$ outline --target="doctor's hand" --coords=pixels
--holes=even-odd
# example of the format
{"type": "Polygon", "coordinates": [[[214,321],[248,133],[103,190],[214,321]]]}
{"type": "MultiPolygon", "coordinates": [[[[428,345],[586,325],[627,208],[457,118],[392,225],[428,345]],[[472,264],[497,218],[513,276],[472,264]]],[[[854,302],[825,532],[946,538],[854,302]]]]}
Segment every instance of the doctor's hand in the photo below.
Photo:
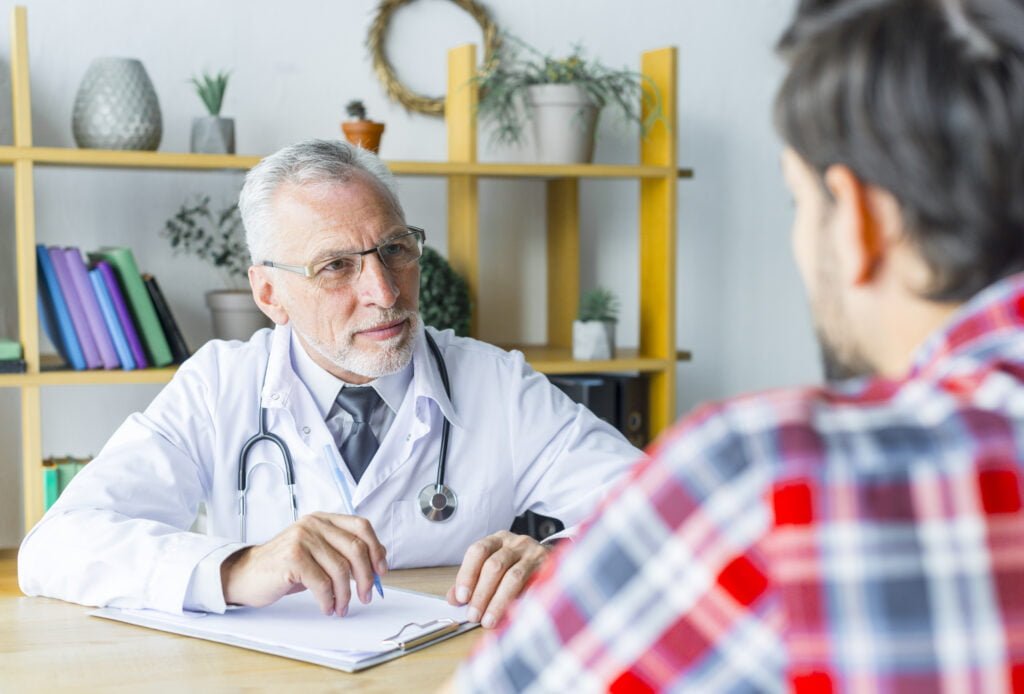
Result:
{"type": "Polygon", "coordinates": [[[480,622],[484,628],[494,628],[511,603],[523,590],[531,575],[541,566],[548,556],[549,550],[530,537],[501,531],[475,542],[468,548],[454,584],[447,594],[448,603],[455,605],[469,604],[468,619],[474,622],[480,622]]]}
{"type": "Polygon", "coordinates": [[[264,544],[245,548],[228,557],[221,565],[222,584],[225,601],[230,604],[260,607],[271,604],[286,595],[310,589],[325,615],[345,616],[351,596],[350,579],[354,579],[359,599],[365,604],[370,602],[373,586],[373,572],[384,575],[387,571],[386,552],[368,521],[361,517],[327,513],[312,513],[301,518],[264,544]]]}

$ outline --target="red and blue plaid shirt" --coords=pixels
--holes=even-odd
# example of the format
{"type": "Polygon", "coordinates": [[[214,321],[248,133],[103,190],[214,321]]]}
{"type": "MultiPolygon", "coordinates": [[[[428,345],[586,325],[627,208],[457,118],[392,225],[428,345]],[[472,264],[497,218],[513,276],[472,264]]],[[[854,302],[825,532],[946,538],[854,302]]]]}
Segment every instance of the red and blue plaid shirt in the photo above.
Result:
{"type": "Polygon", "coordinates": [[[907,377],[900,381],[862,380],[824,389],[787,390],[746,397],[700,410],[662,437],[626,485],[610,498],[579,540],[546,567],[498,633],[488,637],[455,680],[460,689],[491,692],[568,691],[1024,692],[1024,521],[1021,478],[1024,455],[1024,274],[994,284],[963,307],[946,328],[922,346],[907,377]]]}

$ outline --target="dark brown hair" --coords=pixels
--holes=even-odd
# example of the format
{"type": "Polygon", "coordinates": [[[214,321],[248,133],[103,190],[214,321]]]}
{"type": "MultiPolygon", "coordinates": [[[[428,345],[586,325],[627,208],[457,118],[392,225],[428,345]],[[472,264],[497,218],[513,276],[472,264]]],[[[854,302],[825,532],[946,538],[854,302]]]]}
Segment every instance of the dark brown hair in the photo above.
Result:
{"type": "Polygon", "coordinates": [[[789,72],[776,97],[775,121],[782,138],[821,175],[832,164],[845,164],[863,181],[889,191],[900,203],[906,231],[933,273],[928,299],[962,302],[990,283],[1024,268],[1024,0],[802,0],[794,20],[779,40],[778,50],[789,63],[789,72]]]}

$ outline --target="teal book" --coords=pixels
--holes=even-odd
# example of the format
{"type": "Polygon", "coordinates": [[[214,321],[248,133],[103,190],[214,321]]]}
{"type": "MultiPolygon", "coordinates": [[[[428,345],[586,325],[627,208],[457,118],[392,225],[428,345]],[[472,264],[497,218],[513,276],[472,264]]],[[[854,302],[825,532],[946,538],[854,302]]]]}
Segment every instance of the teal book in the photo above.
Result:
{"type": "Polygon", "coordinates": [[[59,480],[58,469],[52,461],[48,460],[43,462],[43,494],[44,510],[48,510],[53,505],[57,498],[59,493],[59,480]]]}

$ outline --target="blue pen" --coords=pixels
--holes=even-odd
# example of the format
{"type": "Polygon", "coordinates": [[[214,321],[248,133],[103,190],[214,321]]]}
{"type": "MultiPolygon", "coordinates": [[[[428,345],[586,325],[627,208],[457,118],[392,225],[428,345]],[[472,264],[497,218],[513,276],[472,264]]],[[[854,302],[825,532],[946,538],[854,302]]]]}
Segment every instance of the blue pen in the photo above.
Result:
{"type": "MultiPolygon", "coordinates": [[[[340,467],[343,463],[340,458],[338,451],[333,445],[325,445],[324,449],[328,459],[332,463],[331,467],[338,482],[342,492],[348,510],[351,515],[355,515],[355,511],[351,495],[347,481],[341,471],[340,467]]],[[[375,587],[381,598],[383,598],[383,590],[381,581],[378,574],[374,571],[373,578],[373,582],[375,587]]]]}

